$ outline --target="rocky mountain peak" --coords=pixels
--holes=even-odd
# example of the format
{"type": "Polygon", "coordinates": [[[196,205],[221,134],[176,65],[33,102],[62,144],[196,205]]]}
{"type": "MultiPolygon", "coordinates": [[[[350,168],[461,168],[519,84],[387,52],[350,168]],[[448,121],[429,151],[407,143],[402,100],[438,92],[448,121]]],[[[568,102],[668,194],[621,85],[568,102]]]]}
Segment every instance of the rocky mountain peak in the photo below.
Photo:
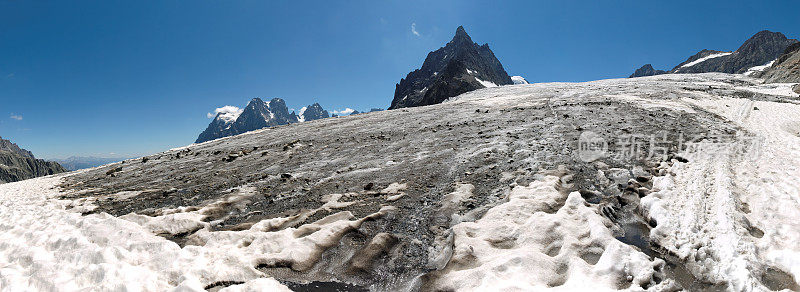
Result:
{"type": "Polygon", "coordinates": [[[479,45],[472,40],[463,27],[458,27],[452,40],[443,47],[428,54],[420,69],[411,72],[396,85],[395,94],[390,109],[430,105],[440,103],[447,99],[469,91],[493,86],[513,84],[512,80],[487,44],[479,45]]]}
{"type": "Polygon", "coordinates": [[[317,103],[308,106],[301,110],[299,115],[294,112],[290,112],[284,99],[278,98],[273,98],[266,102],[259,98],[253,98],[241,112],[238,116],[233,117],[229,115],[223,117],[223,113],[219,113],[206,129],[198,137],[195,143],[199,143],[229,136],[236,135],[250,131],[298,122],[308,121],[330,117],[330,114],[317,103]]]}
{"type": "Polygon", "coordinates": [[[0,151],[4,151],[3,150],[11,152],[19,155],[24,157],[35,158],[33,154],[29,151],[21,148],[16,144],[11,142],[11,141],[4,139],[0,136],[0,151]]]}
{"type": "Polygon", "coordinates": [[[472,39],[471,38],[467,33],[463,26],[459,26],[456,30],[455,34],[453,38],[450,42],[450,43],[459,44],[469,44],[473,43],[472,39]]]}

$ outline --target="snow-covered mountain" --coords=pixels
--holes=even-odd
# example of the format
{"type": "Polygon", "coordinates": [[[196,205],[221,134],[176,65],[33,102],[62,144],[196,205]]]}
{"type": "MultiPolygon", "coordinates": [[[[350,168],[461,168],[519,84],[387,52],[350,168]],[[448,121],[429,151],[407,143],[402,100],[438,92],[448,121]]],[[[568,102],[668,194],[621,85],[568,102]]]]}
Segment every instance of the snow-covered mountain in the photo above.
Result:
{"type": "Polygon", "coordinates": [[[279,98],[274,98],[267,102],[265,102],[259,98],[253,98],[243,110],[233,107],[227,109],[223,108],[218,109],[217,114],[207,128],[200,134],[195,143],[199,143],[229,136],[235,135],[263,128],[299,122],[316,120],[330,117],[329,113],[325,110],[317,103],[301,108],[299,115],[294,112],[290,112],[284,100],[279,98]]]}
{"type": "Polygon", "coordinates": [[[704,49],[668,71],[654,69],[648,64],[637,70],[629,77],[635,77],[650,76],[669,73],[699,73],[712,72],[735,73],[743,74],[753,67],[762,66],[769,63],[779,57],[787,48],[793,44],[798,43],[798,40],[792,39],[788,39],[783,33],[764,30],[755,34],[741,45],[736,51],[730,52],[710,50],[704,49]]]}
{"type": "Polygon", "coordinates": [[[487,44],[481,45],[474,43],[463,27],[459,25],[452,40],[443,47],[428,54],[421,68],[411,72],[397,84],[393,100],[389,109],[422,106],[440,103],[447,99],[472,90],[503,85],[514,84],[487,44]]]}

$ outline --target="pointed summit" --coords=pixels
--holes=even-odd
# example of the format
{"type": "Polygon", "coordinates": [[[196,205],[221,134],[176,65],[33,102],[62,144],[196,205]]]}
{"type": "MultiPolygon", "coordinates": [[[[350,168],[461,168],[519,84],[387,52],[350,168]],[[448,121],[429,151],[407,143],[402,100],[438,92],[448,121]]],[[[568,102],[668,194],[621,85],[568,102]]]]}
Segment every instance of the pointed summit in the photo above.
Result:
{"type": "Polygon", "coordinates": [[[452,40],[443,47],[428,54],[420,69],[411,72],[396,85],[395,94],[390,109],[438,104],[449,98],[477,89],[502,85],[514,84],[488,45],[479,45],[474,43],[463,27],[459,26],[452,40]]]}
{"type": "Polygon", "coordinates": [[[451,43],[466,43],[470,44],[473,42],[471,38],[467,33],[463,27],[464,26],[459,26],[456,31],[455,35],[451,41],[451,43]]]}

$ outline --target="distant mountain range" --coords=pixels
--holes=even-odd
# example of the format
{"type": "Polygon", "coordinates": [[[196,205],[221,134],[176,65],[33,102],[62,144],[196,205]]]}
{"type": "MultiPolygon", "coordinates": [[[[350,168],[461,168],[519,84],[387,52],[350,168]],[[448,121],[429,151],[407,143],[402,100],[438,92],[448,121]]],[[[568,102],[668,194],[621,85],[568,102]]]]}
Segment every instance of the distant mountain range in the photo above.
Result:
{"type": "MultiPolygon", "coordinates": [[[[294,110],[290,112],[284,100],[280,98],[274,98],[267,102],[265,102],[259,98],[253,98],[243,110],[239,111],[235,111],[229,110],[217,113],[217,114],[207,128],[200,134],[194,143],[200,143],[224,137],[231,136],[259,129],[300,122],[305,122],[338,116],[335,114],[331,114],[318,103],[315,103],[301,108],[296,114],[294,110]]],[[[347,115],[359,114],[359,111],[353,111],[347,115]]],[[[381,109],[374,108],[369,111],[380,111],[381,109]]]]}
{"type": "Polygon", "coordinates": [[[56,162],[47,161],[35,158],[33,154],[29,151],[24,149],[13,143],[0,137],[0,183],[13,182],[31,178],[64,172],[68,171],[56,162]]]}
{"type": "Polygon", "coordinates": [[[118,158],[88,157],[82,157],[74,156],[64,159],[51,159],[56,162],[68,170],[73,171],[83,169],[91,168],[103,165],[117,162],[125,160],[130,158],[118,158]]]}
{"type": "Polygon", "coordinates": [[[636,70],[630,77],[639,77],[670,73],[699,73],[712,72],[752,74],[758,70],[765,70],[771,62],[775,60],[780,56],[791,46],[799,41],[794,39],[787,39],[783,33],[764,30],[755,34],[735,51],[729,52],[704,49],[668,71],[654,69],[651,64],[647,64],[636,70]],[[747,71],[755,68],[755,70],[747,71]]]}
{"type": "Polygon", "coordinates": [[[513,84],[514,82],[504,69],[487,44],[479,45],[472,40],[463,27],[459,25],[452,40],[443,47],[428,54],[421,68],[411,72],[396,85],[395,93],[389,109],[430,105],[440,103],[451,97],[457,96],[463,93],[482,88],[513,84]]]}

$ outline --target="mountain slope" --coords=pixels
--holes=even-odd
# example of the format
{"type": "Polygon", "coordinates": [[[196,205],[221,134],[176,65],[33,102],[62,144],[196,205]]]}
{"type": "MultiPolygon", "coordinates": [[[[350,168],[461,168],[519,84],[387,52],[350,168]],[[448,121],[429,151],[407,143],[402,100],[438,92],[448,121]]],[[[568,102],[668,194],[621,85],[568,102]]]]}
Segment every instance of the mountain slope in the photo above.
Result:
{"type": "Polygon", "coordinates": [[[501,85],[514,84],[504,69],[502,65],[489,48],[488,44],[480,45],[473,42],[463,27],[459,26],[452,40],[443,47],[428,54],[421,68],[411,72],[397,84],[393,100],[389,109],[430,105],[440,103],[448,98],[477,89],[501,85]]]}
{"type": "Polygon", "coordinates": [[[767,83],[800,83],[800,43],[796,43],[786,49],[784,53],[769,67],[758,77],[764,78],[767,83]]]}
{"type": "Polygon", "coordinates": [[[32,178],[65,172],[68,171],[56,162],[46,161],[40,159],[36,159],[31,152],[21,148],[7,140],[0,138],[0,183],[14,182],[32,178]]]}
{"type": "MultiPolygon", "coordinates": [[[[764,30],[755,34],[741,45],[736,51],[728,52],[709,50],[704,49],[673,68],[667,73],[702,73],[711,72],[734,73],[742,74],[747,72],[751,68],[767,64],[780,56],[787,48],[793,44],[798,43],[796,39],[788,39],[781,33],[764,30]]],[[[646,65],[629,77],[650,76],[643,73],[654,73],[648,69],[646,65]]]]}

